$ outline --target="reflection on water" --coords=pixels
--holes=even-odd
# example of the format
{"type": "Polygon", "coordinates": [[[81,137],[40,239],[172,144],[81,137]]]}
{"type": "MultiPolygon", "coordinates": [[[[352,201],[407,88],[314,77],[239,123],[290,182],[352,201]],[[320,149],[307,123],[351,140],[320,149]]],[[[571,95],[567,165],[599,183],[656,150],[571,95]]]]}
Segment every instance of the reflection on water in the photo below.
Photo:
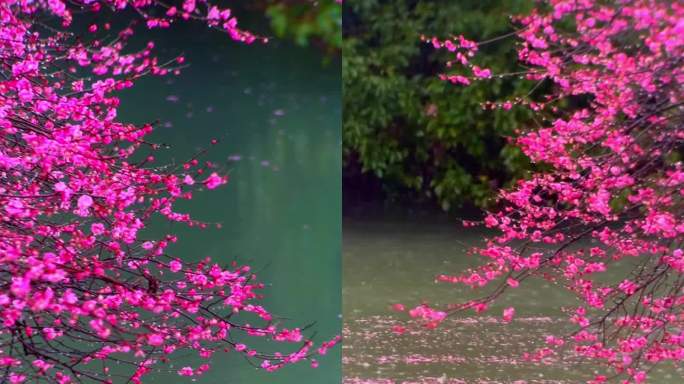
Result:
{"type": "MultiPolygon", "coordinates": [[[[185,26],[152,37],[169,56],[184,52],[190,65],[178,78],[146,79],[122,98],[123,119],[139,122],[160,119],[152,141],[167,143],[172,149],[156,152],[159,163],[183,162],[203,148],[211,147],[202,161],[209,160],[231,175],[229,184],[216,190],[196,194],[193,200],[181,207],[199,219],[220,225],[203,230],[168,224],[162,229],[179,235],[180,240],[172,251],[187,259],[199,259],[208,256],[225,263],[235,260],[252,265],[262,281],[267,282],[264,305],[275,315],[285,317],[285,325],[302,326],[316,322],[308,333],[317,332],[316,340],[329,339],[341,332],[340,271],[341,212],[340,163],[340,62],[322,66],[320,53],[276,41],[266,46],[246,46],[231,42],[222,33],[206,32],[202,26],[185,26]],[[209,144],[214,137],[218,144],[209,144]]],[[[197,383],[272,383],[276,384],[307,383],[337,384],[341,381],[340,348],[335,348],[321,358],[319,369],[312,369],[305,363],[268,374],[249,366],[238,354],[215,354],[211,371],[197,379],[197,383]]],[[[183,383],[191,380],[159,372],[145,383],[183,383]]],[[[174,362],[176,368],[199,362],[193,357],[183,357],[174,362]]],[[[240,19],[248,26],[247,18],[240,19]]]]}
{"type": "MultiPolygon", "coordinates": [[[[390,310],[391,303],[415,305],[423,301],[439,304],[461,301],[476,295],[470,288],[433,283],[435,275],[442,273],[453,273],[477,264],[477,257],[465,255],[467,249],[481,242],[486,233],[479,229],[463,229],[456,220],[437,214],[400,214],[382,212],[361,217],[346,217],[343,226],[343,301],[344,325],[343,370],[346,384],[432,384],[497,383],[526,384],[579,383],[591,378],[596,368],[583,361],[549,360],[542,364],[525,361],[522,354],[542,345],[544,336],[570,329],[562,317],[562,308],[578,304],[575,298],[542,280],[527,281],[504,297],[482,317],[467,313],[447,319],[442,326],[434,330],[409,328],[410,332],[400,335],[392,333],[391,328],[407,318],[390,310]],[[501,322],[502,309],[511,305],[516,305],[516,317],[509,325],[501,322]]],[[[652,382],[657,384],[682,383],[682,370],[667,366],[652,372],[652,382]]]]}

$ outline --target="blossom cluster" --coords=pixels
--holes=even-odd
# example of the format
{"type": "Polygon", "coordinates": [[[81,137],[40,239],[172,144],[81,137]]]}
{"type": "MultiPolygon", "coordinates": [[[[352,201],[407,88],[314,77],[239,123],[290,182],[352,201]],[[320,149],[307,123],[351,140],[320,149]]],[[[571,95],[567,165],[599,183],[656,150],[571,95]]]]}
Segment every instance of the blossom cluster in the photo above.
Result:
{"type": "MultiPolygon", "coordinates": [[[[178,21],[199,20],[240,42],[249,43],[263,39],[240,29],[231,11],[200,0],[185,0],[175,7],[154,0],[5,0],[0,3],[0,220],[0,379],[4,383],[43,382],[65,384],[86,380],[111,384],[113,375],[126,375],[134,384],[177,351],[191,350],[207,360],[217,351],[232,351],[262,361],[261,366],[269,371],[310,358],[316,353],[313,342],[305,338],[300,328],[282,329],[279,320],[260,305],[262,283],[257,282],[249,267],[235,264],[225,266],[207,258],[193,264],[167,251],[178,239],[172,234],[155,238],[142,235],[153,217],[200,228],[207,225],[174,208],[177,201],[191,199],[196,190],[217,188],[229,179],[195,157],[180,165],[156,166],[153,153],[160,147],[146,140],[154,125],[135,125],[117,120],[118,91],[132,87],[140,76],[177,74],[184,57],[165,62],[155,56],[153,41],[138,50],[129,49],[126,42],[137,32],[135,25],[117,31],[107,22],[89,25],[87,34],[76,35],[69,26],[74,18],[93,13],[106,16],[126,12],[142,19],[143,28],[164,28],[178,21]],[[253,338],[267,338],[289,352],[266,353],[249,346],[253,338]]],[[[209,363],[194,367],[184,367],[176,372],[182,376],[196,376],[209,369],[209,363]]],[[[325,343],[318,352],[323,353],[338,342],[338,338],[325,343]]]]}
{"type": "MultiPolygon", "coordinates": [[[[483,225],[498,231],[483,247],[472,250],[484,259],[482,266],[457,274],[445,273],[436,280],[478,288],[494,286],[487,295],[474,301],[452,305],[446,311],[450,314],[467,308],[482,311],[507,289],[514,289],[530,278],[544,278],[577,295],[579,306],[569,312],[568,321],[578,329],[571,335],[548,335],[548,347],[528,354],[535,359],[562,353],[572,353],[611,367],[613,373],[594,377],[592,383],[602,383],[612,374],[621,375],[625,383],[641,383],[647,379],[648,366],[662,362],[684,361],[684,166],[681,159],[684,139],[684,5],[678,2],[650,0],[597,1],[593,0],[551,0],[526,15],[513,18],[519,28],[511,34],[519,39],[517,54],[523,68],[519,73],[497,74],[475,64],[480,46],[497,41],[473,42],[461,36],[444,40],[424,39],[437,48],[449,50],[454,57],[442,79],[462,86],[500,76],[524,76],[530,83],[530,93],[515,99],[482,103],[485,108],[528,108],[535,112],[535,127],[521,127],[513,140],[534,164],[537,170],[510,189],[500,191],[500,210],[486,214],[483,225]],[[619,266],[627,263],[635,265],[631,273],[612,283],[598,277],[605,272],[620,273],[619,266]]],[[[431,327],[437,319],[423,305],[415,309],[431,327]]],[[[513,320],[513,307],[504,310],[504,322],[513,320]]]]}

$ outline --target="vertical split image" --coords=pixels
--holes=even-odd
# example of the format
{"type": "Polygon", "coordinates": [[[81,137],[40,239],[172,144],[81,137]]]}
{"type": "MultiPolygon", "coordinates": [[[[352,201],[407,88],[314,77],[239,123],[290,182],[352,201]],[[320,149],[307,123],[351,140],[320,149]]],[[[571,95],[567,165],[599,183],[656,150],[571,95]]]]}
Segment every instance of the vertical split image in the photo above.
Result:
{"type": "Polygon", "coordinates": [[[684,381],[684,2],[677,0],[0,0],[0,384],[576,384],[676,384],[684,381]]]}

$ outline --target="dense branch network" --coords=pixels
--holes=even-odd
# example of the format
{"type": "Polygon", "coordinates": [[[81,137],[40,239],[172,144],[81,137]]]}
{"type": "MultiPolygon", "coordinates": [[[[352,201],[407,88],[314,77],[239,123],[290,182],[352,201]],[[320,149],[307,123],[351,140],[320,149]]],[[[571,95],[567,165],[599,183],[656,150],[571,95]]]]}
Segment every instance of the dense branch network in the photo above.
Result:
{"type": "MultiPolygon", "coordinates": [[[[542,277],[576,294],[580,303],[567,317],[577,330],[571,335],[548,335],[545,347],[527,354],[536,361],[565,351],[611,367],[612,372],[594,377],[591,383],[601,383],[616,375],[624,377],[625,383],[644,383],[648,367],[661,362],[680,363],[684,358],[684,166],[682,162],[684,143],[684,6],[679,2],[648,0],[596,1],[590,0],[552,0],[539,5],[531,14],[514,18],[519,28],[510,35],[519,38],[517,53],[523,69],[516,74],[497,74],[472,63],[480,46],[494,41],[476,43],[461,36],[445,40],[427,39],[434,47],[451,51],[455,57],[442,79],[464,86],[496,76],[525,76],[531,83],[530,92],[515,99],[483,103],[483,108],[529,108],[536,113],[537,128],[520,130],[514,141],[540,169],[511,188],[500,192],[501,210],[487,214],[483,224],[497,230],[500,234],[487,240],[486,246],[472,251],[486,259],[480,267],[455,275],[448,273],[438,276],[439,281],[476,287],[495,287],[479,299],[454,304],[442,309],[423,305],[410,310],[410,315],[433,328],[454,312],[469,309],[482,312],[507,289],[513,289],[531,277],[542,277]],[[622,264],[635,265],[629,274],[611,282],[599,278],[602,272],[619,271],[622,264]]],[[[512,306],[504,310],[503,321],[511,321],[516,311],[512,306]]]]}

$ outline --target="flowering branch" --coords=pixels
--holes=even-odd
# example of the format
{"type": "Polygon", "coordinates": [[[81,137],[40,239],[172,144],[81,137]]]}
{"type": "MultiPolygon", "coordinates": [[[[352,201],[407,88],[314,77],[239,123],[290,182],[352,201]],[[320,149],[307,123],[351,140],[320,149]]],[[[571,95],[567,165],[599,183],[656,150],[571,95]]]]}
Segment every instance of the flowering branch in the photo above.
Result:
{"type": "MultiPolygon", "coordinates": [[[[500,194],[501,211],[487,213],[483,225],[498,230],[498,235],[487,240],[486,246],[473,250],[486,260],[480,267],[454,275],[444,273],[437,280],[480,288],[495,284],[493,290],[479,299],[455,304],[440,310],[422,304],[408,313],[433,328],[448,316],[466,308],[484,312],[495,298],[532,277],[542,277],[574,293],[581,304],[567,316],[576,329],[572,335],[548,335],[545,347],[527,354],[536,361],[565,351],[611,367],[612,375],[625,377],[624,383],[641,383],[646,380],[648,367],[661,362],[681,362],[684,358],[684,253],[683,244],[684,168],[681,159],[684,142],[684,37],[684,6],[667,1],[631,0],[609,2],[552,0],[525,16],[517,17],[518,57],[525,70],[515,74],[537,83],[527,95],[511,100],[484,103],[484,108],[529,108],[538,115],[539,128],[519,130],[514,141],[540,170],[500,194]],[[617,271],[618,266],[632,260],[636,263],[630,274],[611,282],[594,278],[602,272],[617,271]]],[[[461,37],[446,40],[430,39],[434,46],[452,51],[458,70],[441,76],[444,80],[463,85],[500,75],[472,63],[480,44],[461,37]]],[[[513,320],[515,308],[504,309],[503,321],[513,320]]],[[[604,383],[609,375],[596,375],[591,383],[604,383]]]]}

